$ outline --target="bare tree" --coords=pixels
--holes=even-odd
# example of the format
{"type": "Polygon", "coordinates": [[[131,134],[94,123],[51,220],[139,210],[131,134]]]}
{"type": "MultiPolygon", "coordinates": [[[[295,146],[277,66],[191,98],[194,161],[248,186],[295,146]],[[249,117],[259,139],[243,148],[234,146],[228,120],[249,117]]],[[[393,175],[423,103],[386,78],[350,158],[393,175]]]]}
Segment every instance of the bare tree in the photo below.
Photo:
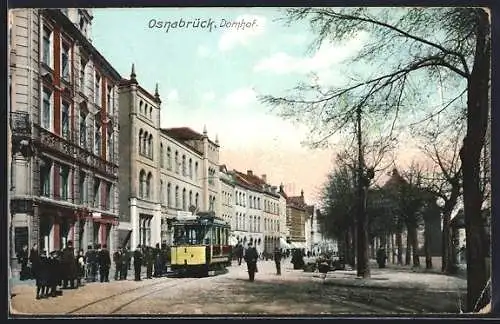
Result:
{"type": "MultiPolygon", "coordinates": [[[[399,115],[408,111],[427,94],[424,90],[443,73],[446,83],[457,82],[457,99],[466,93],[467,99],[467,128],[460,154],[463,174],[464,208],[466,224],[467,243],[468,309],[472,309],[486,282],[485,248],[481,242],[484,231],[481,213],[482,197],[479,164],[484,143],[488,117],[491,44],[489,16],[485,10],[478,8],[438,8],[434,9],[408,8],[389,9],[385,8],[296,8],[287,10],[287,23],[293,23],[299,20],[307,20],[318,37],[312,45],[316,47],[326,41],[346,39],[361,32],[370,32],[370,40],[350,63],[355,64],[369,63],[373,67],[371,75],[364,75],[360,78],[352,77],[342,85],[325,89],[317,83],[299,84],[291,95],[285,97],[263,96],[262,102],[282,108],[281,115],[290,118],[300,118],[312,124],[320,142],[326,140],[341,130],[349,129],[361,109],[365,115],[377,115],[385,120],[392,118],[397,121],[399,115]],[[423,76],[427,77],[423,83],[419,83],[423,76]]],[[[437,114],[446,109],[446,105],[431,114],[437,114]]]]}
{"type": "Polygon", "coordinates": [[[422,142],[419,146],[432,163],[432,173],[425,178],[427,188],[434,193],[440,199],[440,208],[442,216],[442,271],[446,273],[452,273],[456,270],[453,258],[450,222],[452,214],[462,193],[462,172],[461,161],[459,156],[460,144],[460,140],[464,137],[465,131],[465,116],[462,114],[454,115],[442,113],[445,116],[437,116],[430,119],[425,127],[419,127],[413,131],[422,142]]]}

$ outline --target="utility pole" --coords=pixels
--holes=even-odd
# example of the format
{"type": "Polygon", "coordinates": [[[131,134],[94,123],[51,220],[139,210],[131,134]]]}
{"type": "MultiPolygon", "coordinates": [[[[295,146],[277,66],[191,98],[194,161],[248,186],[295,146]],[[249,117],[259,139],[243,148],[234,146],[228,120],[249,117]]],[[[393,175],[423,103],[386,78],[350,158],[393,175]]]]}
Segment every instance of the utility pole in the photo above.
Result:
{"type": "Polygon", "coordinates": [[[356,111],[356,131],[358,151],[357,172],[357,181],[356,185],[357,193],[357,213],[356,217],[357,241],[356,247],[357,253],[357,277],[370,278],[370,269],[368,255],[368,241],[366,209],[366,198],[367,190],[374,175],[373,169],[366,170],[364,159],[362,131],[361,127],[362,115],[362,109],[360,105],[356,111]]]}

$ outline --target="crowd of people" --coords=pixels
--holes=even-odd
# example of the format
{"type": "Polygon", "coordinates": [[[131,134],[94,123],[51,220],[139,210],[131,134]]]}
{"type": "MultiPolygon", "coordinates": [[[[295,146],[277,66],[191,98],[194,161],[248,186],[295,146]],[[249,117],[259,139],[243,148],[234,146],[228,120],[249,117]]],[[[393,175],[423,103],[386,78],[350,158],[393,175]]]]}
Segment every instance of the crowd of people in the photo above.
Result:
{"type": "Polygon", "coordinates": [[[109,282],[109,276],[113,262],[115,270],[113,280],[127,280],[129,271],[133,264],[134,270],[134,280],[140,281],[142,268],[146,266],[146,278],[161,277],[166,273],[169,256],[169,250],[166,244],[156,244],[155,248],[148,246],[137,246],[136,250],[132,252],[126,247],[120,248],[111,255],[106,245],[96,244],[95,246],[89,245],[86,252],[82,249],[75,251],[72,241],[68,241],[65,248],[47,253],[46,249],[40,252],[36,243],[29,252],[26,245],[18,254],[18,261],[21,265],[20,280],[35,279],[36,287],[36,299],[40,299],[62,295],[62,289],[76,289],[80,287],[86,282],[99,282],[104,283],[109,282]]]}

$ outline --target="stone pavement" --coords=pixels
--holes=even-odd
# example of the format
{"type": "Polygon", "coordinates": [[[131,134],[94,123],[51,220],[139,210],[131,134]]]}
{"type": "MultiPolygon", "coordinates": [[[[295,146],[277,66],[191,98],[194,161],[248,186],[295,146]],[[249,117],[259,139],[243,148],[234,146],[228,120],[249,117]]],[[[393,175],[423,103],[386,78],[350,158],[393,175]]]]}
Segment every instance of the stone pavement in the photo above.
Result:
{"type": "Polygon", "coordinates": [[[160,278],[138,282],[132,281],[88,284],[80,289],[64,291],[64,296],[43,300],[34,300],[34,286],[20,285],[12,288],[16,295],[12,300],[12,307],[19,312],[27,314],[64,314],[71,310],[95,300],[102,300],[102,306],[87,309],[85,314],[90,314],[92,310],[100,309],[98,315],[109,314],[133,315],[144,314],[339,314],[438,313],[446,312],[457,313],[457,302],[466,283],[462,279],[429,273],[416,273],[391,269],[372,269],[372,279],[356,279],[355,271],[337,271],[329,273],[324,281],[317,273],[308,273],[301,270],[294,270],[289,259],[282,263],[282,276],[276,276],[274,262],[270,261],[259,261],[255,282],[249,282],[245,264],[239,266],[234,262],[228,273],[212,277],[197,279],[160,278]]]}

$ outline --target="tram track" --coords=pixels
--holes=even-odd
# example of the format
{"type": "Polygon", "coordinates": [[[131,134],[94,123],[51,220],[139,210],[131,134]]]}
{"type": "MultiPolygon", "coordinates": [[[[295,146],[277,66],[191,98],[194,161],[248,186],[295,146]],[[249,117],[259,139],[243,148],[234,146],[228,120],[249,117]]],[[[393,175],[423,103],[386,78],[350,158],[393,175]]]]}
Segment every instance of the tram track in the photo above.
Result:
{"type": "Polygon", "coordinates": [[[111,315],[116,313],[133,303],[141,299],[142,298],[152,294],[157,293],[165,289],[174,287],[181,284],[185,284],[202,279],[204,278],[170,278],[174,280],[155,282],[147,285],[144,285],[116,293],[90,302],[71,310],[64,315],[111,315]],[[103,312],[102,309],[108,309],[113,305],[117,305],[117,306],[108,311],[103,312]],[[121,300],[119,299],[125,299],[125,301],[121,300]],[[104,305],[110,305],[107,307],[104,305]]]}

